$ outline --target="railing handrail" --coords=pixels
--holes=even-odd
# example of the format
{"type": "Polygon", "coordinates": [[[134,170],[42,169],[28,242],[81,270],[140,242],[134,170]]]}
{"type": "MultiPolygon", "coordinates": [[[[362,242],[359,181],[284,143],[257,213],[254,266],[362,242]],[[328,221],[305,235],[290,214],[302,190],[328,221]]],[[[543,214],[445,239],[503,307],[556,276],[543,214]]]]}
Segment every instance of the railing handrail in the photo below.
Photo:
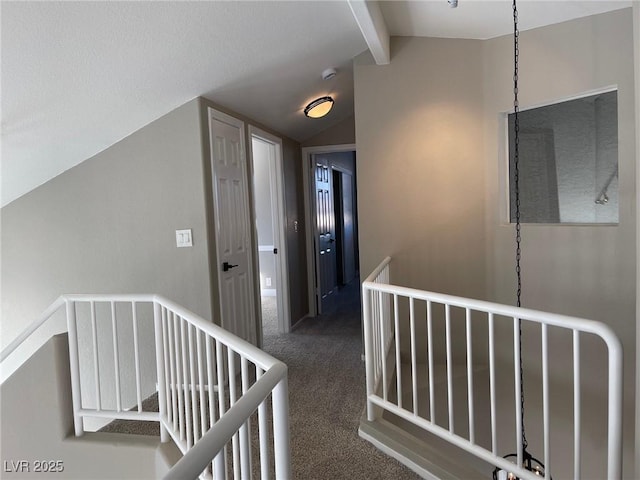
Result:
{"type": "Polygon", "coordinates": [[[495,314],[519,318],[523,320],[582,331],[586,333],[591,333],[602,337],[609,349],[622,354],[622,346],[620,340],[609,326],[601,322],[577,317],[496,303],[487,301],[428,291],[382,283],[378,283],[368,280],[363,283],[363,288],[380,292],[410,296],[422,300],[444,303],[457,307],[483,311],[489,311],[495,314]]]}
{"type": "Polygon", "coordinates": [[[391,257],[387,256],[372,272],[364,281],[362,285],[374,283],[376,278],[381,273],[383,269],[389,265],[391,261],[391,257]]]}
{"type": "Polygon", "coordinates": [[[260,405],[272,392],[279,382],[287,377],[287,365],[277,360],[261,377],[195,444],[171,469],[164,477],[164,480],[180,480],[188,478],[197,478],[216,455],[231,439],[251,415],[257,410],[260,405]]]}
{"type": "Polygon", "coordinates": [[[65,303],[64,295],[61,295],[43,311],[41,315],[35,320],[25,329],[11,342],[0,352],[0,363],[2,362],[18,348],[36,331],[50,319],[65,303]]]}
{"type": "Polygon", "coordinates": [[[160,295],[152,294],[63,294],[58,297],[48,308],[5,348],[0,353],[0,362],[4,361],[11,354],[34,333],[41,327],[64,305],[68,302],[82,301],[87,302],[107,302],[111,301],[118,302],[156,302],[173,311],[190,323],[236,351],[264,369],[269,369],[274,363],[274,359],[264,352],[250,343],[236,336],[219,326],[205,320],[200,316],[176,303],[160,295]]]}

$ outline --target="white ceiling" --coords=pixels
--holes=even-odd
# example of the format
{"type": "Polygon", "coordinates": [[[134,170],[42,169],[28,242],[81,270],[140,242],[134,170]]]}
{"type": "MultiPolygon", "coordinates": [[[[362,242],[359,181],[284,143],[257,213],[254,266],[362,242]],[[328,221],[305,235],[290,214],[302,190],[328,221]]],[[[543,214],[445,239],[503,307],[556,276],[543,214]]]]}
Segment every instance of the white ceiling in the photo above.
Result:
{"type": "MultiPolygon", "coordinates": [[[[266,125],[300,142],[353,114],[353,79],[351,59],[367,48],[346,1],[168,2],[1,2],[1,107],[2,134],[1,197],[3,206],[46,181],[90,157],[194,97],[203,96],[266,125]],[[306,119],[301,110],[311,99],[330,93],[337,100],[333,112],[323,120],[306,119]],[[327,82],[321,81],[320,72],[330,66],[338,68],[338,76],[327,82]]],[[[391,35],[487,38],[511,32],[511,1],[460,0],[458,9],[450,9],[445,0],[381,2],[381,9],[391,35]]],[[[629,1],[519,1],[522,30],[631,5],[629,1]]]]}

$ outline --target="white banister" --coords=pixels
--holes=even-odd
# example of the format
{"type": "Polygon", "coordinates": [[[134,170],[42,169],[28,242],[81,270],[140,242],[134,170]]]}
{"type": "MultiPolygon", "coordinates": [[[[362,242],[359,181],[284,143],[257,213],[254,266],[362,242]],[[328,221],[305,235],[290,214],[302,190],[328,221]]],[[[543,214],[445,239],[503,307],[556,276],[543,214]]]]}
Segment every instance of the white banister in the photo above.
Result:
{"type": "Polygon", "coordinates": [[[541,379],[531,375],[538,383],[532,386],[527,382],[527,390],[541,396],[541,413],[535,416],[542,419],[540,433],[546,478],[551,478],[551,465],[556,476],[562,470],[571,471],[574,478],[580,478],[585,470],[582,462],[588,458],[584,448],[590,447],[589,457],[601,454],[590,445],[600,440],[581,441],[586,431],[583,427],[583,405],[590,405],[589,415],[597,415],[593,408],[600,408],[600,415],[607,418],[607,449],[601,460],[595,459],[596,465],[606,465],[606,479],[621,479],[622,469],[622,348],[619,340],[610,327],[601,322],[398,286],[389,283],[391,258],[387,257],[362,284],[368,421],[374,422],[387,411],[501,469],[511,472],[519,478],[532,480],[541,477],[524,468],[525,456],[522,434],[524,428],[522,416],[520,363],[528,370],[531,358],[541,354],[541,379]],[[607,347],[608,377],[607,405],[595,398],[587,400],[590,390],[582,387],[580,348],[583,335],[591,335],[602,340],[607,347]],[[571,370],[572,381],[560,381],[562,388],[573,388],[573,425],[571,429],[552,419],[550,408],[550,376],[562,368],[571,370]],[[474,357],[488,361],[489,391],[480,396],[475,394],[474,371],[478,362],[474,357]],[[563,465],[560,458],[552,457],[552,436],[563,439],[570,434],[574,452],[563,465]],[[490,416],[490,430],[486,442],[476,429],[475,420],[479,401],[489,403],[484,408],[490,416]],[[572,361],[550,367],[549,327],[559,334],[553,337],[554,347],[572,354],[572,361]],[[380,375],[392,378],[394,371],[385,371],[387,358],[396,358],[396,401],[384,391],[390,387],[384,381],[380,392],[380,375]],[[426,356],[428,377],[416,384],[417,358],[416,344],[427,346],[426,356]],[[399,335],[410,335],[410,344],[406,346],[411,379],[401,375],[399,335]],[[533,352],[531,341],[521,338],[525,326],[540,329],[540,347],[533,352]],[[469,431],[455,427],[456,409],[466,404],[469,431]],[[446,395],[448,415],[438,423],[435,414],[436,399],[446,395]],[[509,394],[505,395],[506,382],[498,393],[497,367],[503,372],[510,371],[509,394]],[[516,465],[499,454],[506,444],[516,451],[516,465]],[[445,373],[444,382],[436,381],[436,351],[445,373]],[[455,361],[466,357],[463,380],[456,369],[455,361]],[[417,311],[424,312],[427,330],[418,329],[417,311]],[[435,350],[434,332],[437,327],[440,335],[444,329],[444,345],[440,336],[436,345],[445,351],[435,350]],[[479,335],[484,335],[487,348],[476,353],[479,335]],[[412,406],[403,405],[402,397],[412,398],[412,406]],[[429,407],[418,405],[418,400],[425,402],[428,397],[429,407]],[[428,394],[418,394],[419,388],[428,388],[428,394]],[[562,331],[572,333],[570,343],[562,331]],[[382,339],[377,336],[377,328],[384,332],[382,339]],[[392,302],[393,308],[379,308],[392,302]],[[459,401],[466,390],[466,402],[459,401]],[[511,429],[508,435],[503,431],[511,429]]]}
{"type": "Polygon", "coordinates": [[[66,305],[74,422],[76,436],[84,434],[85,417],[159,422],[161,441],[173,440],[185,456],[169,473],[168,478],[196,478],[202,474],[208,478],[227,479],[230,474],[239,479],[252,477],[252,463],[259,460],[262,478],[290,478],[290,445],[289,440],[287,370],[285,365],[251,344],[163,297],[152,295],[71,294],[61,296],[32,324],[0,353],[1,360],[9,359],[24,342],[66,305]],[[148,371],[148,344],[153,346],[159,412],[143,411],[143,399],[150,395],[148,371]],[[81,361],[82,371],[89,374],[89,387],[94,379],[95,408],[84,405],[82,398],[81,361]],[[251,416],[256,412],[258,416],[257,427],[260,440],[259,448],[251,448],[251,416]],[[78,346],[78,329],[90,338],[87,350],[82,356],[78,346]],[[121,313],[131,327],[132,336],[122,328],[121,313]],[[232,461],[228,462],[226,450],[230,442],[233,446],[232,461]],[[114,375],[114,382],[102,380],[112,367],[114,375]],[[272,422],[273,436],[269,435],[269,418],[272,422]],[[118,308],[118,303],[124,303],[131,308],[118,308]],[[120,374],[133,371],[133,377],[120,374]],[[152,328],[154,339],[148,338],[152,328]]]}

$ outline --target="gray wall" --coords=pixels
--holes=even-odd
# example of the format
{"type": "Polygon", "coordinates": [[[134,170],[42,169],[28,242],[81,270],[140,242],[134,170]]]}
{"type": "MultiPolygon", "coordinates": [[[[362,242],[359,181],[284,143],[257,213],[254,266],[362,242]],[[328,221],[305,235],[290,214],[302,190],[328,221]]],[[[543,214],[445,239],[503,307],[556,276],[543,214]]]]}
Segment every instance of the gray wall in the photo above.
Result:
{"type": "MultiPolygon", "coordinates": [[[[365,276],[387,255],[394,257],[393,280],[408,286],[513,304],[515,299],[514,230],[508,223],[507,211],[504,113],[512,109],[512,38],[506,37],[485,41],[393,37],[391,65],[376,67],[368,53],[355,58],[355,94],[361,269],[365,276]]],[[[523,301],[525,306],[604,321],[611,325],[623,342],[625,357],[625,476],[632,477],[635,362],[636,222],[635,199],[635,153],[633,61],[631,10],[627,9],[521,33],[520,106],[524,107],[553,101],[612,85],[618,85],[620,223],[616,226],[523,226],[523,301]]],[[[602,378],[602,350],[587,342],[583,347],[587,387],[600,395],[598,378],[602,378]]],[[[554,375],[562,380],[567,352],[553,352],[554,375]]],[[[533,366],[536,355],[524,359],[533,366]]]]}
{"type": "MultiPolygon", "coordinates": [[[[2,208],[2,318],[1,329],[3,346],[7,344],[30,323],[59,295],[65,293],[156,293],[166,296],[207,319],[212,318],[204,201],[202,158],[197,101],[192,101],[157,120],[95,156],[2,208]],[[175,229],[192,228],[194,246],[190,248],[176,248],[175,229]]],[[[155,355],[152,341],[141,348],[141,357],[145,363],[155,355]]],[[[144,395],[154,389],[155,378],[144,376],[144,395]]],[[[80,352],[87,351],[84,343],[80,345],[80,352]]]]}
{"type": "Polygon", "coordinates": [[[355,144],[355,120],[353,115],[333,126],[302,142],[302,147],[323,146],[332,145],[351,144],[355,144]]]}
{"type": "Polygon", "coordinates": [[[82,479],[133,479],[156,478],[165,474],[168,470],[157,463],[159,442],[157,438],[113,433],[96,433],[89,437],[84,435],[79,442],[73,435],[73,416],[69,367],[68,344],[66,334],[52,338],[12,376],[0,386],[1,405],[0,410],[2,428],[0,432],[2,451],[2,461],[8,462],[8,468],[3,464],[2,478],[26,479],[47,478],[82,479]],[[42,460],[61,461],[64,469],[62,473],[34,473],[35,461],[42,460]],[[10,462],[29,461],[30,473],[16,472],[10,462]],[[25,407],[25,398],[30,400],[25,407]]]}
{"type": "Polygon", "coordinates": [[[192,101],[155,121],[92,158],[73,168],[2,208],[2,345],[6,344],[61,293],[158,293],[166,296],[206,318],[211,318],[209,291],[207,240],[204,218],[204,191],[197,108],[197,102],[192,101]],[[176,249],[175,229],[193,228],[194,247],[176,249]]]}
{"type": "Polygon", "coordinates": [[[482,66],[482,43],[477,41],[395,37],[392,41],[392,63],[386,66],[376,66],[368,52],[355,59],[355,104],[358,165],[357,178],[361,274],[366,277],[387,254],[394,258],[394,271],[406,286],[485,298],[485,242],[484,238],[485,196],[484,186],[485,164],[481,151],[483,143],[482,66]]]}

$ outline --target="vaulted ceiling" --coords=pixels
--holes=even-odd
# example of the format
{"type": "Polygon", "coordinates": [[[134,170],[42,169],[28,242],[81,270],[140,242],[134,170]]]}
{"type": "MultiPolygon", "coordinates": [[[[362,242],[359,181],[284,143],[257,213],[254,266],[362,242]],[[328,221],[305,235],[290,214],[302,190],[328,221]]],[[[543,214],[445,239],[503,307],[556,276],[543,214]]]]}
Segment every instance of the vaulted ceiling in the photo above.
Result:
{"type": "MultiPolygon", "coordinates": [[[[348,1],[128,2],[53,2],[1,1],[0,8],[2,138],[1,193],[3,206],[57,175],[87,159],[194,97],[204,96],[301,142],[353,114],[353,83],[352,58],[367,49],[370,38],[353,15],[348,1]],[[335,96],[335,109],[322,120],[306,119],[301,111],[311,99],[328,94],[335,96]],[[322,81],[320,72],[334,66],[339,72],[332,80],[322,81]]],[[[459,0],[459,8],[451,9],[445,0],[429,0],[417,2],[395,1],[372,4],[380,12],[388,34],[466,38],[490,38],[511,32],[511,1],[459,0]]],[[[629,6],[631,1],[543,1],[519,0],[522,30],[629,6]]]]}

